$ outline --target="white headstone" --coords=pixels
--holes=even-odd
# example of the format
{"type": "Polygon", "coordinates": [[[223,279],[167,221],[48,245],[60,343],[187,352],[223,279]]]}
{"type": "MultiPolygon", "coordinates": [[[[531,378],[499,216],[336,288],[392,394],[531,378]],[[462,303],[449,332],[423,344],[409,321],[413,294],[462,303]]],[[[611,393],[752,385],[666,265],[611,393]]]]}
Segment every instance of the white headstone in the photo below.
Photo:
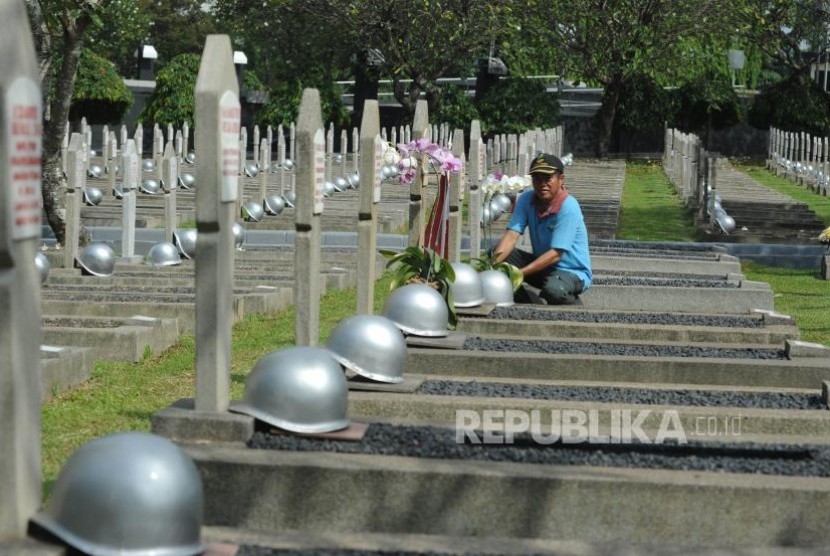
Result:
{"type": "Polygon", "coordinates": [[[0,538],[12,539],[25,537],[29,519],[41,503],[40,386],[40,282],[33,262],[40,243],[42,112],[38,69],[23,1],[0,2],[0,17],[4,27],[0,38],[0,102],[3,115],[0,131],[0,259],[0,494],[0,538]]]}
{"type": "Polygon", "coordinates": [[[358,241],[357,314],[373,314],[377,242],[376,219],[376,205],[380,200],[380,170],[385,144],[379,136],[379,109],[377,100],[365,100],[360,131],[360,178],[362,185],[359,190],[360,202],[358,217],[358,241]]]}
{"type": "Polygon", "coordinates": [[[234,241],[232,228],[234,221],[238,186],[239,142],[241,109],[230,38],[226,35],[209,35],[206,40],[195,90],[196,103],[195,118],[195,148],[200,159],[197,169],[196,212],[198,239],[196,249],[196,411],[223,412],[227,410],[230,398],[231,331],[233,319],[233,289],[234,241]]]}
{"type": "Polygon", "coordinates": [[[321,230],[319,217],[322,210],[322,188],[326,167],[326,146],[321,114],[319,92],[315,89],[304,89],[298,118],[297,135],[295,227],[295,276],[294,293],[295,315],[295,344],[303,346],[316,346],[319,339],[321,230]]]}

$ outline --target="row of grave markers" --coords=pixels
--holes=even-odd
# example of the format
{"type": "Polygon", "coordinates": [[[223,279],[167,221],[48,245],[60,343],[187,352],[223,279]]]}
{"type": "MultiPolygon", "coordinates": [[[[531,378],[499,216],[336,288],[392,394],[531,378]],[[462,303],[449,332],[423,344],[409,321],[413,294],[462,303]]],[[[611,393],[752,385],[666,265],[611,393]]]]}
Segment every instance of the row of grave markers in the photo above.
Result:
{"type": "Polygon", "coordinates": [[[664,134],[663,168],[678,194],[683,200],[685,205],[695,208],[698,222],[710,222],[714,215],[713,205],[717,191],[717,165],[718,153],[710,152],[703,148],[700,138],[694,134],[689,134],[673,128],[666,128],[664,134]]]}
{"type": "MultiPolygon", "coordinates": [[[[4,115],[0,138],[0,215],[0,439],[0,539],[21,538],[41,499],[40,415],[40,284],[33,261],[41,240],[41,173],[42,111],[36,59],[23,2],[13,1],[0,4],[4,33],[0,33],[0,44],[8,55],[0,59],[0,101],[4,115]]],[[[196,248],[196,410],[225,413],[229,404],[234,252],[232,227],[238,211],[240,163],[240,106],[229,36],[211,34],[206,41],[196,87],[195,148],[202,158],[197,168],[196,217],[199,238],[196,248]]],[[[326,147],[318,90],[306,89],[303,95],[296,132],[295,301],[296,311],[295,340],[298,345],[315,345],[319,336],[321,218],[326,167],[326,147]]],[[[358,229],[358,312],[372,313],[377,205],[380,199],[380,169],[385,141],[381,137],[377,101],[366,101],[359,136],[360,205],[358,229]]],[[[131,140],[123,127],[118,150],[114,132],[107,131],[106,159],[121,166],[124,185],[123,253],[134,253],[135,193],[141,173],[141,129],[131,140]]],[[[69,226],[79,226],[81,193],[85,185],[90,139],[87,127],[84,132],[66,137],[66,170],[70,181],[67,210],[71,215],[69,226]]],[[[486,150],[478,122],[472,122],[470,161],[472,216],[471,231],[478,232],[480,199],[474,195],[485,168],[486,150]]],[[[161,178],[174,194],[185,138],[183,132],[181,141],[153,142],[161,178]]],[[[511,141],[498,139],[490,147],[496,164],[513,160],[511,141]]],[[[425,136],[429,127],[425,104],[419,104],[412,135],[425,136]]],[[[531,140],[516,141],[516,166],[522,169],[521,155],[529,156],[531,140]]],[[[451,136],[456,155],[463,155],[464,135],[455,129],[451,136]]],[[[458,217],[458,194],[463,173],[456,177],[451,213],[458,217]]],[[[542,134],[545,141],[556,140],[555,132],[542,134]]],[[[545,150],[556,152],[556,142],[545,144],[545,150]]],[[[175,195],[169,212],[175,215],[175,195]]],[[[457,226],[453,241],[461,240],[457,226]]]]}
{"type": "Polygon", "coordinates": [[[805,132],[789,132],[771,127],[769,131],[767,167],[778,174],[808,187],[817,193],[826,196],[830,193],[830,137],[817,137],[805,132]]]}

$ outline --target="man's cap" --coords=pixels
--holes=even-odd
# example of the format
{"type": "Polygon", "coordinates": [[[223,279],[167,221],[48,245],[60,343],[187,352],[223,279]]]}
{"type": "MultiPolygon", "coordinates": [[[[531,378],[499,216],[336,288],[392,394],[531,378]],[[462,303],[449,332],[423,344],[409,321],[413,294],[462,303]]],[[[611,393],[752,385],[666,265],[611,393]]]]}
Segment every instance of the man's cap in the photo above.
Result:
{"type": "Polygon", "coordinates": [[[545,153],[539,153],[533,160],[530,166],[529,173],[532,174],[536,173],[550,175],[556,173],[564,173],[564,165],[560,158],[554,155],[545,153]]]}

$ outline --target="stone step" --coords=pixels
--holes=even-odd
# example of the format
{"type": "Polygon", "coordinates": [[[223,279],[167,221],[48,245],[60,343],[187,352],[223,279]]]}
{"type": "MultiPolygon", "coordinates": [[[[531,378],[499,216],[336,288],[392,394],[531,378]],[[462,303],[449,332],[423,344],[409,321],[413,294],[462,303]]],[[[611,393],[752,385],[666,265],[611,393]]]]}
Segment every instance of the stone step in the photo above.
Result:
{"type": "Polygon", "coordinates": [[[44,402],[62,392],[87,380],[91,375],[94,363],[94,358],[89,348],[68,346],[47,346],[41,346],[41,397],[44,402]]]}
{"type": "Polygon", "coordinates": [[[175,344],[179,337],[178,322],[174,319],[136,316],[130,319],[117,320],[109,319],[106,323],[99,319],[81,319],[70,317],[51,316],[47,318],[47,322],[42,329],[42,341],[49,344],[77,346],[90,348],[90,355],[95,361],[106,360],[139,362],[146,353],[157,354],[175,344]]]}
{"type": "Polygon", "coordinates": [[[723,385],[798,388],[816,388],[825,380],[830,380],[830,360],[822,358],[803,358],[777,360],[683,357],[665,357],[523,353],[518,360],[517,353],[444,349],[409,348],[405,369],[408,373],[468,377],[513,377],[517,378],[580,381],[656,383],[677,384],[723,385]]]}

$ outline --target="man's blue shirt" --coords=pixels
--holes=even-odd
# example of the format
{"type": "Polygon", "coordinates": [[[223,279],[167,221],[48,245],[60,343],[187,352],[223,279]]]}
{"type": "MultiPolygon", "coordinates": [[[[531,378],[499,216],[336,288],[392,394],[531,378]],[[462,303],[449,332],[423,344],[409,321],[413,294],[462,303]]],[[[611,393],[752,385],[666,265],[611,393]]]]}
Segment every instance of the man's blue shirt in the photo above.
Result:
{"type": "Polygon", "coordinates": [[[556,267],[573,273],[583,281],[583,291],[587,290],[592,283],[591,263],[588,246],[588,235],[579,203],[571,194],[563,202],[558,214],[553,214],[540,218],[533,202],[535,192],[531,190],[523,193],[517,199],[513,214],[507,229],[513,230],[522,235],[528,227],[534,256],[538,257],[551,249],[556,249],[563,254],[556,267]]]}

